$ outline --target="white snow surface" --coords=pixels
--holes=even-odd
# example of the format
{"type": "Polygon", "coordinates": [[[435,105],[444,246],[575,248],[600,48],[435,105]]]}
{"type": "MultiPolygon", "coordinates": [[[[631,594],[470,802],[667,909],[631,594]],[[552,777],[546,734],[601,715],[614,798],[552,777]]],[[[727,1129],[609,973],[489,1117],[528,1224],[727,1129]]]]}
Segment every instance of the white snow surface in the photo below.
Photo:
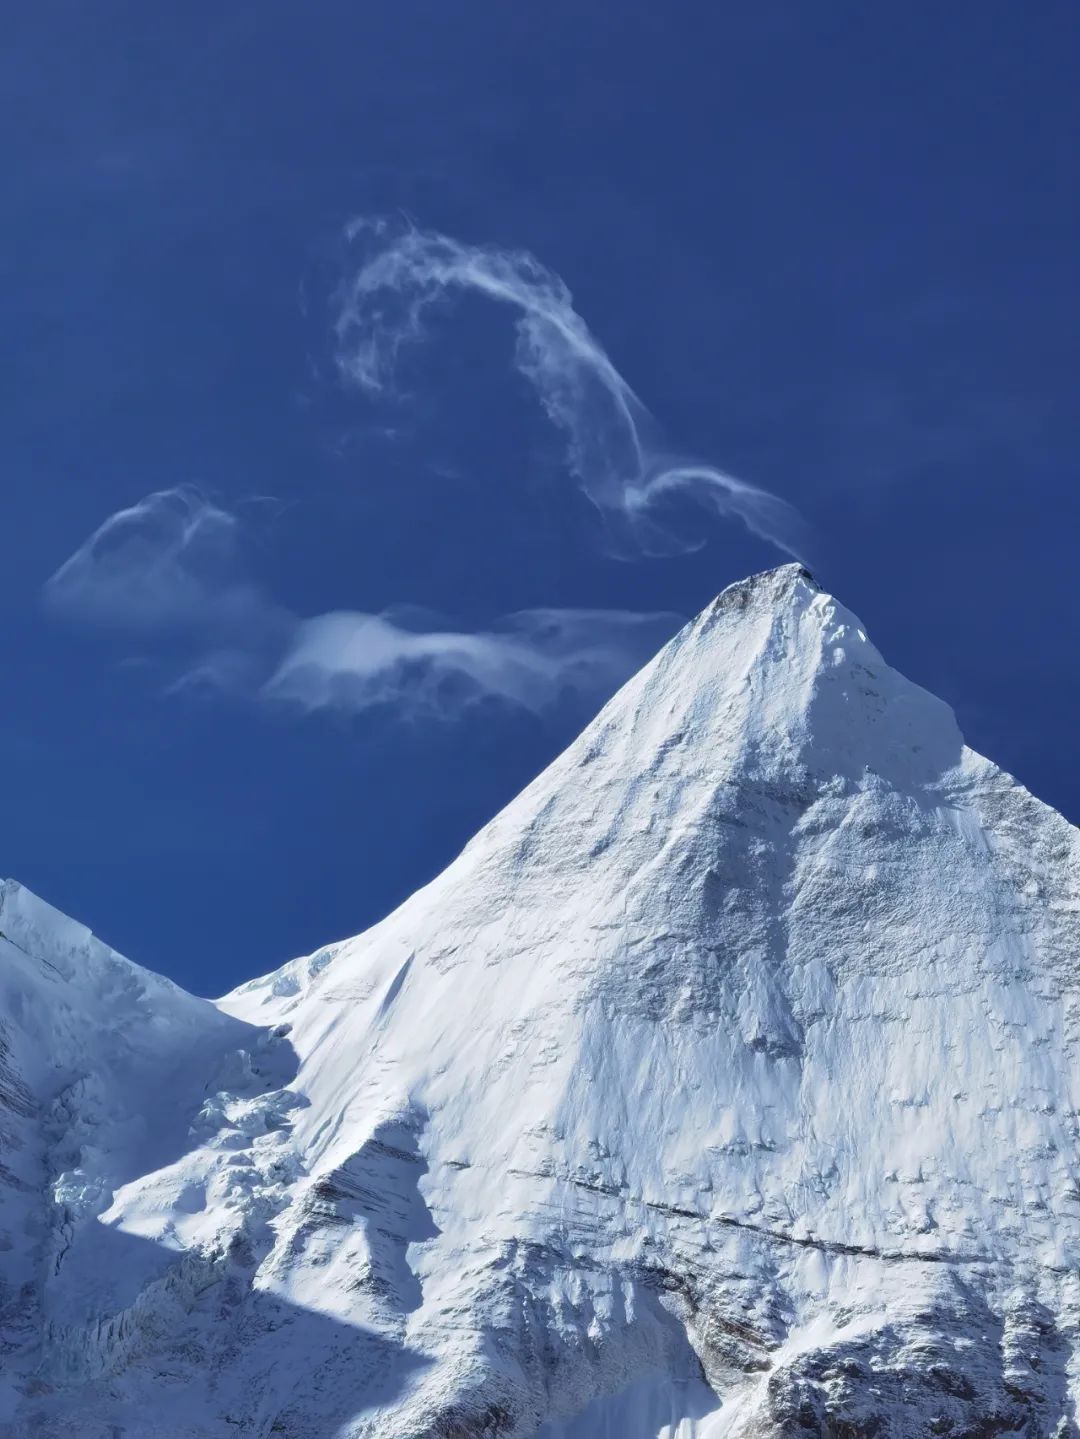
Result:
{"type": "Polygon", "coordinates": [[[756,1436],[1074,1435],[1080,1347],[1080,1163],[1076,1053],[1080,1026],[1080,837],[1063,818],[963,744],[949,708],[887,667],[853,615],[792,564],[730,587],[628,683],[566,752],[485,828],[441,876],[367,933],[297,960],[212,1004],[126,961],[12,881],[0,887],[0,1435],[46,1439],[746,1439],[756,1436]]]}

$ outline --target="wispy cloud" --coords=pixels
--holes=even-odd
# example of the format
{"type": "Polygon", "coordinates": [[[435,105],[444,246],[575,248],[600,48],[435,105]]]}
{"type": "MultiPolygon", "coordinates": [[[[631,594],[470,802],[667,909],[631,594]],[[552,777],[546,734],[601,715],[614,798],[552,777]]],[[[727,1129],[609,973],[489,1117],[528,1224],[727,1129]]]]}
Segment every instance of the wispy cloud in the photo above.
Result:
{"type": "Polygon", "coordinates": [[[387,705],[406,708],[412,714],[440,718],[456,718],[480,701],[492,699],[538,713],[569,694],[588,699],[608,693],[655,652],[681,621],[675,615],[583,610],[536,610],[519,612],[482,631],[408,630],[387,617],[338,611],[302,623],[286,655],[263,689],[266,696],[309,708],[336,707],[355,711],[387,705]]]}
{"type": "Polygon", "coordinates": [[[616,550],[625,554],[670,554],[700,546],[704,535],[688,540],[684,524],[675,529],[664,517],[673,497],[688,499],[717,515],[740,519],[749,530],[797,558],[807,558],[808,532],[800,514],[785,501],[710,464],[678,457],[659,440],[654,420],[576,310],[567,285],[528,252],[462,244],[448,236],[384,219],[357,219],[348,229],[348,240],[359,252],[358,266],[338,292],[336,357],[341,376],[373,396],[393,395],[401,350],[426,339],[432,310],[441,302],[470,293],[509,307],[516,317],[516,366],[532,386],[549,419],[566,437],[568,464],[579,485],[603,517],[616,550]]]}
{"type": "Polygon", "coordinates": [[[237,579],[238,527],[236,517],[211,503],[194,489],[182,487],[153,493],[108,517],[50,578],[44,592],[49,607],[73,620],[133,630],[185,629],[220,622],[223,612],[251,607],[250,589],[237,579]]]}
{"type": "Polygon", "coordinates": [[[408,716],[454,720],[481,701],[493,701],[540,713],[572,694],[592,701],[609,693],[668,638],[680,622],[678,615],[565,609],[523,611],[471,632],[402,612],[374,614],[340,611],[304,619],[278,604],[246,573],[240,519],[190,488],[159,491],[109,517],[52,576],[45,586],[45,604],[60,617],[141,638],[168,636],[180,649],[171,689],[209,688],[310,711],[325,708],[358,711],[391,706],[408,716]]]}

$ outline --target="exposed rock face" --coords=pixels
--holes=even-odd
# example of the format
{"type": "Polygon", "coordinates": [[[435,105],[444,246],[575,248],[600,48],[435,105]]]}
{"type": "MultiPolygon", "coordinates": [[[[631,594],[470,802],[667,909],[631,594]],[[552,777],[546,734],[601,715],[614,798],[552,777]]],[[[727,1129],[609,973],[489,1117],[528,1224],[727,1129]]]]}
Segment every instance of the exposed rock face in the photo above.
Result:
{"type": "Polygon", "coordinates": [[[731,587],[613,699],[587,731],[433,882],[372,931],[303,959],[210,1005],[128,964],[11,884],[0,906],[0,1308],[4,1354],[0,1433],[21,1436],[340,1439],[748,1439],[753,1436],[1073,1435],[1080,1308],[1080,1176],[1076,1059],[1080,986],[1080,842],[1076,830],[962,742],[948,708],[887,668],[854,618],[793,565],[731,587]]]}

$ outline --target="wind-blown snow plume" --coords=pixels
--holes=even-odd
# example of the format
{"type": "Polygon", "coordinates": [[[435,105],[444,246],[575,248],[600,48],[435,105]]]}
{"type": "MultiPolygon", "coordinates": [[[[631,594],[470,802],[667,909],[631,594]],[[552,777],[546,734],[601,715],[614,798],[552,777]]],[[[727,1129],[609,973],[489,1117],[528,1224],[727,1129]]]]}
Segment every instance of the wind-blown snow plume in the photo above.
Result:
{"type": "Polygon", "coordinates": [[[592,699],[605,696],[661,646],[681,621],[677,615],[565,609],[524,610],[477,631],[465,631],[405,612],[374,614],[340,611],[304,619],[279,605],[244,570],[241,520],[191,489],[159,491],[109,517],[52,576],[45,588],[46,605],[61,617],[148,639],[163,636],[180,655],[171,689],[206,687],[310,710],[330,707],[356,712],[389,705],[408,716],[454,720],[479,701],[492,700],[539,713],[571,694],[592,699]]]}
{"type": "Polygon", "coordinates": [[[508,306],[516,313],[516,366],[533,387],[547,415],[566,437],[570,470],[605,522],[616,550],[624,554],[664,554],[700,547],[704,539],[688,540],[664,521],[664,503],[677,493],[716,513],[739,518],[751,531],[796,558],[806,558],[806,526],[796,510],[785,501],[714,466],[673,456],[657,441],[655,421],[577,312],[567,285],[528,252],[463,244],[445,235],[379,220],[357,219],[346,232],[350,242],[361,250],[360,266],[339,291],[336,325],[338,367],[343,377],[373,396],[392,394],[401,348],[425,339],[428,314],[438,302],[468,292],[508,306]]]}

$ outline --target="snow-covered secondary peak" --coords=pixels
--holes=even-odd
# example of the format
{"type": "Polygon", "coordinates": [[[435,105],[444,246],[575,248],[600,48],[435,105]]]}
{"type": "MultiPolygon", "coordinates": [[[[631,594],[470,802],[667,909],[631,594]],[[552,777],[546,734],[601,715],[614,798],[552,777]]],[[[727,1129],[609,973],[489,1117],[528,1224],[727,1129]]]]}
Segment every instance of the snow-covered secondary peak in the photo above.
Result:
{"type": "Polygon", "coordinates": [[[1080,840],[1075,829],[963,743],[949,708],[888,668],[852,615],[793,564],[730,587],[619,692],[572,746],[477,836],[443,874],[367,933],[306,956],[212,1004],[185,995],[94,943],[10,886],[3,894],[1,1126],[15,1138],[0,1170],[0,1318],[6,1351],[0,1433],[99,1439],[277,1439],[748,1439],[753,1436],[1073,1435],[1080,1289],[1080,1166],[1077,1082],[1080,840]]]}

